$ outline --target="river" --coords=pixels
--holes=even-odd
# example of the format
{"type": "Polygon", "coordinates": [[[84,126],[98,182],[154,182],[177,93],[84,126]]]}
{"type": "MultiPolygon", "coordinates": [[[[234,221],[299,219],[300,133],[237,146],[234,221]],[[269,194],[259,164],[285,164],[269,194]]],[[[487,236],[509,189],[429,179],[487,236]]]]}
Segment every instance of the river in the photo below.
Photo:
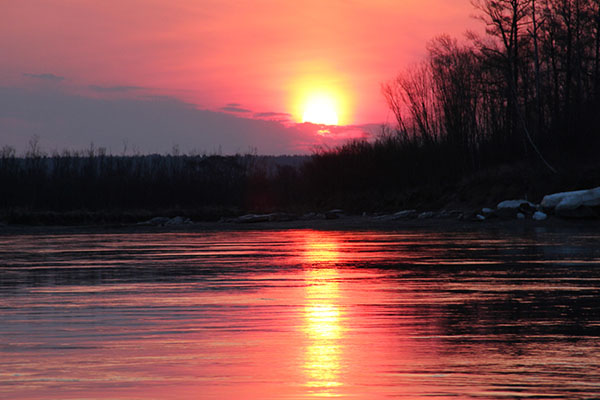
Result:
{"type": "Polygon", "coordinates": [[[592,398],[600,395],[600,233],[533,229],[522,231],[357,230],[335,231],[302,229],[192,232],[145,232],[47,233],[0,235],[0,399],[304,399],[320,398],[367,399],[519,399],[592,398]]]}

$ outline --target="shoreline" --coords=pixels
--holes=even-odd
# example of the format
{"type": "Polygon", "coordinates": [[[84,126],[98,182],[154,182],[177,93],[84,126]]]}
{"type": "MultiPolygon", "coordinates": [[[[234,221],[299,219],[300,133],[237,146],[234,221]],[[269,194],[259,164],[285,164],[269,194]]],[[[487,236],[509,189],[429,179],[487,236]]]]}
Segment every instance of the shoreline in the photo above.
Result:
{"type": "Polygon", "coordinates": [[[115,234],[124,233],[133,234],[156,233],[197,233],[212,232],[302,230],[363,231],[401,231],[422,230],[435,232],[444,231],[506,231],[537,230],[542,229],[550,231],[594,231],[600,233],[600,220],[595,219],[567,219],[551,217],[544,221],[495,218],[484,221],[463,220],[443,218],[392,220],[383,220],[368,216],[346,216],[334,219],[300,220],[247,223],[223,222],[195,222],[187,224],[162,226],[146,225],[135,223],[90,224],[74,225],[38,225],[8,224],[0,225],[0,236],[21,235],[74,234],[115,234]]]}

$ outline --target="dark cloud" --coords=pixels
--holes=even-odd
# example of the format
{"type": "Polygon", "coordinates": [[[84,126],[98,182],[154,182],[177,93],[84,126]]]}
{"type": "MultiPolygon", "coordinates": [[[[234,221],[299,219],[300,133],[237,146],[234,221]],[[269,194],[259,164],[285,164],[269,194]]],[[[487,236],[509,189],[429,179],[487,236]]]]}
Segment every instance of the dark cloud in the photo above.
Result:
{"type": "Polygon", "coordinates": [[[88,86],[88,88],[94,91],[104,93],[120,93],[134,91],[141,90],[145,89],[143,87],[135,86],[107,86],[92,85],[88,86]]]}
{"type": "Polygon", "coordinates": [[[220,108],[220,110],[228,112],[241,113],[250,113],[251,111],[251,110],[235,106],[231,106],[230,105],[220,108]]]}
{"type": "Polygon", "coordinates": [[[79,149],[87,148],[92,141],[98,147],[105,147],[115,155],[123,151],[123,143],[128,143],[128,149],[136,149],[143,153],[168,152],[177,144],[184,152],[194,151],[211,153],[221,150],[223,154],[245,153],[254,148],[260,154],[305,154],[310,151],[315,139],[315,135],[295,125],[286,125],[277,121],[247,118],[223,112],[197,109],[194,105],[167,96],[157,96],[142,98],[95,98],[66,93],[56,88],[39,88],[35,90],[0,86],[0,135],[3,144],[14,146],[20,151],[26,150],[28,139],[37,134],[44,150],[71,148],[79,149]]]}
{"type": "Polygon", "coordinates": [[[55,82],[59,82],[65,79],[64,77],[55,75],[56,74],[48,73],[37,74],[27,73],[23,73],[23,76],[31,78],[49,81],[55,82]]]}
{"type": "Polygon", "coordinates": [[[233,107],[240,107],[243,106],[239,103],[227,103],[226,106],[233,107]]]}
{"type": "Polygon", "coordinates": [[[289,119],[292,115],[288,113],[278,112],[261,112],[259,113],[255,113],[253,116],[256,118],[284,118],[289,119]]]}

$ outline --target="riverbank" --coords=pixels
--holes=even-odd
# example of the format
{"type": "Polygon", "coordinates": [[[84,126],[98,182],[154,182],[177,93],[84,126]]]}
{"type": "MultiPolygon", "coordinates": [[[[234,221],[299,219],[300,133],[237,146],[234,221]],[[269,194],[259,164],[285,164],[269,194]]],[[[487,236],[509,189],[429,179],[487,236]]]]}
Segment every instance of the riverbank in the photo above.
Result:
{"type": "Polygon", "coordinates": [[[600,220],[574,220],[551,217],[543,221],[494,218],[486,221],[478,221],[441,218],[398,220],[381,219],[374,216],[345,216],[336,219],[280,221],[276,222],[261,222],[248,224],[231,222],[194,222],[187,224],[158,226],[133,223],[107,224],[94,224],[70,226],[60,225],[32,225],[6,224],[0,225],[0,235],[74,234],[127,233],[135,234],[140,233],[196,233],[222,231],[224,232],[233,231],[313,230],[324,230],[343,231],[349,230],[362,231],[401,231],[420,230],[440,232],[447,231],[483,231],[487,230],[508,231],[542,230],[553,231],[591,231],[600,232],[600,220]]]}
{"type": "MultiPolygon", "coordinates": [[[[127,207],[43,209],[28,207],[5,207],[0,210],[0,222],[3,226],[56,227],[131,227],[139,224],[153,226],[166,226],[170,229],[245,229],[269,229],[273,226],[288,229],[321,226],[325,229],[341,227],[402,226],[468,225],[472,222],[492,224],[500,226],[513,224],[502,219],[528,219],[548,217],[535,212],[544,210],[541,203],[545,196],[553,193],[596,187],[600,181],[600,168],[593,163],[552,175],[546,170],[522,164],[494,168],[468,175],[458,181],[441,184],[424,183],[401,190],[382,193],[371,191],[357,191],[342,195],[327,191],[320,193],[318,198],[310,200],[298,198],[286,205],[251,207],[241,200],[240,205],[203,205],[200,200],[193,206],[150,207],[145,209],[142,204],[127,207]],[[506,201],[518,201],[517,207],[500,210],[499,204],[506,201]],[[244,222],[252,226],[244,228],[244,222]],[[234,223],[231,228],[226,223],[234,223]]],[[[568,215],[566,217],[600,218],[600,211],[594,203],[595,209],[568,215]]],[[[581,221],[549,221],[545,223],[568,225],[585,223],[581,221]]],[[[69,191],[68,196],[76,196],[75,192],[69,191]]],[[[265,189],[264,196],[268,197],[269,191],[265,189]]]]}

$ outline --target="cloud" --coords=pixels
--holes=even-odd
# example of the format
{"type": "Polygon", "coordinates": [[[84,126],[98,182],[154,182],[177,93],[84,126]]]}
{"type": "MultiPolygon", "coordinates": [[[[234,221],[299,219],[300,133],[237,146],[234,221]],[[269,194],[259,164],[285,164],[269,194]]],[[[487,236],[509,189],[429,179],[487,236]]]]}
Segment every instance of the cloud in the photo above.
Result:
{"type": "Polygon", "coordinates": [[[89,85],[88,88],[96,92],[105,93],[120,93],[140,90],[146,89],[145,88],[137,86],[105,86],[93,85],[89,85]]]}
{"type": "Polygon", "coordinates": [[[23,76],[37,79],[55,82],[59,82],[65,79],[64,77],[55,75],[56,74],[48,73],[37,74],[27,73],[23,73],[23,76]]]}
{"type": "Polygon", "coordinates": [[[233,107],[241,107],[241,104],[239,103],[227,103],[226,106],[233,107]]]}
{"type": "Polygon", "coordinates": [[[98,147],[104,147],[115,155],[122,151],[125,141],[130,149],[136,149],[143,153],[169,153],[175,144],[185,152],[193,151],[211,153],[220,151],[224,154],[244,153],[254,149],[260,154],[305,154],[310,152],[317,135],[294,125],[287,125],[276,121],[248,118],[224,112],[198,109],[193,105],[168,96],[157,96],[141,98],[99,98],[67,93],[54,87],[30,89],[0,86],[0,136],[2,144],[13,146],[20,151],[26,150],[28,140],[34,135],[38,135],[42,146],[46,151],[61,150],[67,148],[84,149],[92,142],[98,147]]]}
{"type": "Polygon", "coordinates": [[[307,122],[295,124],[296,128],[305,133],[305,135],[316,134],[315,140],[316,144],[330,146],[340,145],[350,140],[367,140],[373,138],[375,135],[371,128],[371,125],[350,125],[346,126],[322,125],[307,122]]]}
{"type": "Polygon", "coordinates": [[[220,108],[220,110],[228,112],[239,113],[249,113],[252,111],[251,110],[235,106],[227,105],[229,106],[227,106],[220,108]]]}
{"type": "Polygon", "coordinates": [[[291,115],[290,113],[276,112],[261,112],[257,113],[254,113],[253,117],[258,118],[271,118],[284,119],[288,119],[292,116],[291,115]]]}
{"type": "MultiPolygon", "coordinates": [[[[161,153],[170,152],[175,144],[185,153],[192,151],[211,153],[220,151],[224,154],[245,153],[254,149],[260,154],[280,155],[285,154],[308,154],[318,146],[333,147],[352,139],[367,139],[374,136],[366,126],[324,126],[307,123],[297,124],[288,120],[258,119],[251,114],[232,114],[227,112],[199,109],[192,104],[167,96],[147,96],[139,98],[100,98],[68,93],[56,86],[32,89],[0,86],[0,145],[11,145],[21,151],[26,149],[30,138],[34,135],[40,136],[42,147],[47,151],[67,149],[87,149],[92,141],[98,147],[104,147],[115,155],[123,151],[123,143],[129,143],[129,149],[135,149],[142,153],[161,153]]],[[[271,115],[287,113],[267,113],[271,115]]]]}

